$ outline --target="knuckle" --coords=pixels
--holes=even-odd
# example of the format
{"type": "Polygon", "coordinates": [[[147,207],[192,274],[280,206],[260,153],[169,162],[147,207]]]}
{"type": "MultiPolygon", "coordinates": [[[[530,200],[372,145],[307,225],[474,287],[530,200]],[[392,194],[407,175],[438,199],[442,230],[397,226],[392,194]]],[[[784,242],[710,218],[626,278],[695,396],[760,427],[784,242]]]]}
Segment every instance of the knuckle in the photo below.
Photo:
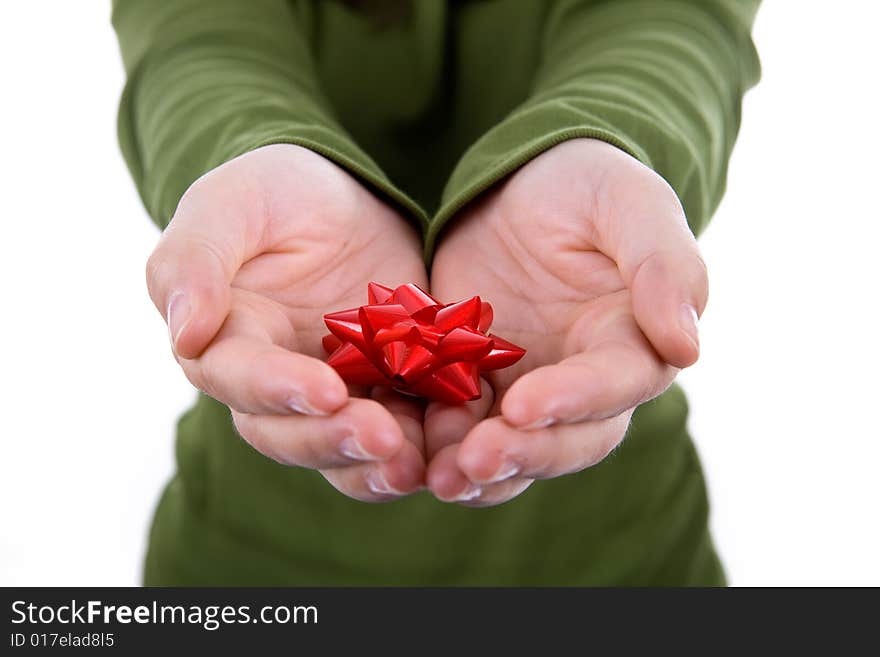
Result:
{"type": "Polygon", "coordinates": [[[192,253],[197,253],[201,252],[204,256],[205,264],[215,267],[222,270],[224,263],[236,261],[237,257],[236,251],[232,244],[213,238],[209,238],[203,235],[196,235],[191,238],[189,246],[192,253]]]}
{"type": "Polygon", "coordinates": [[[658,174],[654,174],[652,178],[656,195],[665,201],[669,216],[685,227],[687,227],[687,217],[682,203],[679,197],[669,182],[658,174]]]}
{"type": "Polygon", "coordinates": [[[243,437],[249,434],[253,421],[253,415],[242,413],[232,410],[231,413],[233,424],[237,432],[243,437]]]}
{"type": "Polygon", "coordinates": [[[255,413],[260,409],[254,404],[248,388],[237,380],[230,377],[228,361],[220,357],[221,353],[210,353],[208,357],[202,357],[189,361],[185,361],[190,382],[202,392],[237,412],[244,413],[255,413]]]}
{"type": "Polygon", "coordinates": [[[587,440],[582,449],[578,455],[569,466],[570,468],[566,474],[578,472],[596,465],[605,459],[612,450],[619,440],[611,440],[606,437],[603,437],[597,440],[587,440]]]}
{"type": "Polygon", "coordinates": [[[221,386],[217,376],[219,367],[218,369],[215,358],[202,358],[198,364],[184,365],[184,370],[191,383],[202,392],[219,401],[226,403],[221,392],[221,386]]]}
{"type": "Polygon", "coordinates": [[[578,471],[593,467],[603,461],[613,450],[618,441],[599,441],[588,449],[580,466],[578,471]]]}
{"type": "Polygon", "coordinates": [[[520,466],[518,477],[526,477],[532,479],[547,479],[562,475],[570,471],[571,455],[562,443],[560,430],[556,427],[550,427],[539,432],[531,438],[512,454],[507,457],[520,466]]]}
{"type": "Polygon", "coordinates": [[[704,258],[698,246],[694,243],[690,250],[688,266],[694,280],[699,284],[704,285],[708,285],[708,267],[704,258]]]}
{"type": "Polygon", "coordinates": [[[240,437],[252,447],[262,453],[266,453],[261,449],[262,437],[259,427],[257,418],[250,414],[242,413],[232,410],[231,414],[233,422],[233,425],[240,437]]]}
{"type": "Polygon", "coordinates": [[[167,260],[161,242],[153,251],[147,259],[145,267],[145,275],[148,291],[158,306],[162,301],[157,297],[161,293],[160,286],[164,273],[167,267],[167,260]]]}
{"type": "Polygon", "coordinates": [[[308,440],[303,440],[295,435],[285,435],[283,441],[275,441],[263,440],[264,449],[260,451],[282,465],[293,467],[314,468],[318,462],[315,458],[308,440]]]}
{"type": "Polygon", "coordinates": [[[704,258],[699,248],[695,245],[693,256],[693,265],[695,269],[704,280],[708,281],[708,267],[704,258]]]}
{"type": "MultiPolygon", "coordinates": [[[[291,453],[288,457],[297,462],[292,464],[303,466],[318,466],[323,463],[330,464],[328,439],[323,433],[315,432],[309,432],[305,438],[294,438],[289,444],[292,448],[296,445],[296,454],[291,453]]],[[[341,456],[337,461],[343,462],[341,456]]]]}
{"type": "Polygon", "coordinates": [[[666,387],[667,370],[672,370],[657,355],[645,339],[646,344],[637,346],[633,345],[628,345],[625,351],[621,353],[622,358],[627,358],[620,361],[630,363],[629,367],[621,368],[621,378],[626,390],[630,392],[626,405],[622,408],[631,408],[640,403],[655,396],[666,387]],[[662,389],[658,389],[662,384],[662,389]]]}
{"type": "Polygon", "coordinates": [[[212,184],[218,177],[222,173],[223,165],[205,173],[191,183],[182,194],[179,200],[172,218],[172,222],[184,214],[193,204],[197,204],[200,196],[206,191],[210,191],[212,184]]]}
{"type": "Polygon", "coordinates": [[[267,349],[254,352],[246,361],[244,371],[252,373],[270,373],[274,375],[256,375],[251,383],[254,399],[281,403],[285,402],[284,396],[288,381],[286,377],[276,376],[276,372],[281,371],[278,365],[278,357],[273,351],[267,349]]]}
{"type": "Polygon", "coordinates": [[[354,470],[346,468],[319,469],[322,476],[337,490],[348,497],[361,502],[376,504],[388,501],[388,497],[372,491],[368,482],[370,470],[354,470]]]}
{"type": "Polygon", "coordinates": [[[517,497],[530,487],[534,480],[530,478],[521,478],[507,481],[490,488],[482,494],[474,499],[458,503],[464,506],[474,508],[486,508],[500,505],[517,497]]]}
{"type": "Polygon", "coordinates": [[[238,433],[245,442],[258,452],[271,459],[283,465],[290,466],[296,466],[300,465],[288,449],[282,450],[270,439],[269,430],[265,425],[265,419],[253,414],[242,413],[232,410],[233,425],[238,433]]]}
{"type": "Polygon", "coordinates": [[[702,311],[707,303],[709,292],[709,277],[707,265],[699,249],[695,249],[693,264],[697,288],[698,302],[701,307],[698,310],[702,311]]]}
{"type": "Polygon", "coordinates": [[[354,427],[359,427],[370,426],[376,423],[376,420],[388,412],[386,408],[379,402],[371,399],[358,398],[356,403],[351,403],[347,412],[350,424],[354,427]]]}
{"type": "Polygon", "coordinates": [[[594,460],[591,466],[599,463],[607,458],[624,440],[629,429],[633,408],[617,417],[611,419],[611,428],[607,434],[598,442],[594,452],[594,460]]]}
{"type": "Polygon", "coordinates": [[[178,355],[174,349],[172,349],[175,358],[188,381],[198,390],[211,397],[217,400],[216,392],[208,382],[204,372],[204,363],[200,361],[190,360],[184,358],[178,355]]]}

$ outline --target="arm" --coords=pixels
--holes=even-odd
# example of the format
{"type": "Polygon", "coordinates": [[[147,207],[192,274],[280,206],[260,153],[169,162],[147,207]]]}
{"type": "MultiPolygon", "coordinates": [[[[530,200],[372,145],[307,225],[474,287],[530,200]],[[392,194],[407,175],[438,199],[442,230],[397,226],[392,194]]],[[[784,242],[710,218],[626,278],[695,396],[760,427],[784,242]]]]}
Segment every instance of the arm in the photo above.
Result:
{"type": "Polygon", "coordinates": [[[431,274],[433,292],[453,299],[474,284],[495,305],[498,331],[529,351],[515,367],[489,375],[485,398],[466,407],[429,408],[425,426],[429,486],[440,498],[472,505],[499,504],[519,494],[536,478],[556,477],[595,465],[621,442],[636,406],[663,393],[681,368],[695,363],[699,354],[697,319],[707,303],[708,281],[694,234],[704,227],[723,193],[727,162],[739,123],[741,95],[758,77],[758,64],[748,33],[757,3],[716,0],[624,0],[604,2],[561,0],[553,5],[547,20],[543,57],[531,96],[464,154],[447,186],[443,208],[429,228],[427,247],[430,255],[440,230],[453,215],[458,217],[437,248],[431,274]]]}
{"type": "Polygon", "coordinates": [[[552,5],[545,26],[543,57],[530,97],[468,150],[457,165],[444,192],[442,207],[428,230],[427,249],[431,253],[441,229],[469,201],[542,152],[567,139],[586,137],[606,141],[629,153],[667,180],[682,202],[692,230],[697,234],[704,228],[723,194],[728,161],[739,126],[742,95],[759,80],[759,63],[749,32],[760,0],[559,0],[552,5]]]}
{"type": "Polygon", "coordinates": [[[410,404],[346,386],[322,357],[320,322],[324,313],[357,304],[368,281],[423,283],[426,277],[418,237],[412,225],[360,183],[367,183],[419,217],[419,213],[336,123],[315,79],[307,35],[308,17],[284,0],[173,0],[116,0],[113,15],[128,77],[120,108],[119,127],[122,150],[147,209],[164,232],[146,267],[150,296],[167,323],[175,356],[192,385],[227,405],[239,433],[257,450],[280,463],[319,470],[332,485],[357,500],[382,501],[417,490],[423,480],[424,460],[420,450],[421,426],[412,422],[410,404]]]}
{"type": "Polygon", "coordinates": [[[112,21],[117,34],[128,80],[120,104],[118,124],[120,147],[150,216],[162,227],[166,226],[186,188],[200,176],[234,157],[268,144],[283,143],[298,144],[327,157],[385,195],[424,224],[424,213],[403,193],[394,188],[375,163],[348,136],[335,119],[315,77],[308,33],[311,18],[306,5],[279,0],[176,0],[170,3],[147,0],[114,0],[112,21]]]}

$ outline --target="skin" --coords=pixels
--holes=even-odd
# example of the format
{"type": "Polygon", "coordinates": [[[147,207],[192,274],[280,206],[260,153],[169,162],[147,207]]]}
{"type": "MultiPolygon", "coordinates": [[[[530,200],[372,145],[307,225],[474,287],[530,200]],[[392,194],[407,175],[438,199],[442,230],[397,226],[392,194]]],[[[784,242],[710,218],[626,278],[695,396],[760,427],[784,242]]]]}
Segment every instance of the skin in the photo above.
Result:
{"type": "Polygon", "coordinates": [[[360,501],[387,501],[427,487],[441,500],[476,506],[500,504],[523,492],[534,480],[576,472],[599,462],[622,440],[634,408],[666,390],[680,368],[691,365],[700,355],[696,320],[707,302],[706,270],[675,193],[661,177],[615,147],[595,140],[570,140],[545,152],[467,207],[444,234],[432,266],[430,290],[440,301],[453,301],[479,294],[493,303],[496,318],[491,330],[529,350],[516,366],[487,375],[482,399],[464,406],[426,405],[380,389],[348,388],[323,360],[324,313],[363,304],[367,282],[428,284],[419,239],[411,225],[335,165],[309,150],[289,145],[267,146],[232,160],[204,176],[187,191],[147,266],[150,295],[167,322],[175,355],[192,384],[230,407],[237,430],[256,450],[282,463],[318,469],[338,490],[360,501]]]}
{"type": "Polygon", "coordinates": [[[174,354],[189,380],[199,389],[230,407],[237,431],[254,449],[283,464],[318,469],[333,486],[352,498],[375,503],[423,489],[425,468],[421,405],[382,392],[348,387],[326,363],[322,342],[324,313],[361,305],[369,280],[427,282],[418,235],[411,225],[338,167],[310,150],[290,145],[266,146],[223,164],[194,183],[183,198],[146,267],[150,296],[167,321],[174,354]]]}
{"type": "Polygon", "coordinates": [[[543,153],[471,206],[443,238],[432,267],[432,292],[440,299],[454,299],[475,291],[492,302],[496,315],[492,330],[527,349],[524,359],[511,368],[487,374],[483,398],[460,408],[431,404],[426,411],[425,432],[429,462],[427,483],[438,499],[482,506],[498,504],[517,496],[536,479],[555,477],[585,469],[601,461],[623,438],[634,408],[667,389],[680,368],[693,364],[700,354],[696,319],[705,307],[708,290],[706,270],[676,194],[662,178],[616,147],[594,140],[570,140],[543,153]]]}

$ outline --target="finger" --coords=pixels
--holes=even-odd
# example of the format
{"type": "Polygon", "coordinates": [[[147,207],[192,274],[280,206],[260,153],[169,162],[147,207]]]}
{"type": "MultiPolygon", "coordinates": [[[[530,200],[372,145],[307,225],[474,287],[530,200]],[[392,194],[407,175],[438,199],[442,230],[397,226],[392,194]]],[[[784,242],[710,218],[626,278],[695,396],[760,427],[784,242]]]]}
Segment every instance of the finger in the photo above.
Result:
{"type": "Polygon", "coordinates": [[[470,481],[460,468],[457,461],[460,444],[451,444],[439,451],[429,463],[426,476],[427,486],[436,497],[442,501],[477,507],[497,505],[510,500],[522,493],[532,484],[532,479],[514,477],[497,483],[477,484],[470,481]]]}
{"type": "Polygon", "coordinates": [[[708,284],[705,265],[696,250],[688,253],[657,252],[645,259],[636,271],[631,284],[634,314],[639,325],[660,355],[671,365],[682,368],[692,365],[699,358],[699,344],[698,321],[707,302],[708,284]]]}
{"type": "Polygon", "coordinates": [[[400,427],[387,410],[374,401],[354,398],[339,412],[327,417],[302,416],[256,415],[233,411],[232,417],[239,434],[259,452],[283,464],[314,469],[325,469],[351,465],[363,462],[377,462],[389,460],[407,443],[400,427]]]}
{"type": "Polygon", "coordinates": [[[209,344],[222,325],[230,307],[230,283],[247,256],[246,250],[247,240],[245,215],[238,212],[236,203],[206,187],[207,183],[199,181],[189,190],[182,200],[147,264],[147,284],[150,296],[167,323],[173,348],[182,358],[195,358],[209,344]]]}
{"type": "Polygon", "coordinates": [[[390,459],[382,463],[361,465],[323,470],[322,474],[330,484],[349,497],[366,502],[385,502],[394,500],[421,490],[424,485],[425,464],[422,455],[413,443],[404,441],[400,450],[390,459]]]}
{"type": "Polygon", "coordinates": [[[467,433],[481,420],[487,416],[494,403],[494,392],[491,386],[485,379],[481,379],[481,398],[461,405],[454,405],[432,402],[426,408],[424,422],[426,456],[429,461],[441,450],[448,445],[462,441],[467,433]]]}
{"type": "Polygon", "coordinates": [[[532,431],[521,431],[513,428],[500,417],[485,420],[476,426],[462,443],[457,456],[458,466],[470,481],[479,485],[492,484],[515,478],[545,479],[579,471],[598,463],[623,439],[632,411],[627,411],[621,415],[603,420],[556,426],[532,431]]]}
{"type": "Polygon", "coordinates": [[[388,410],[397,422],[403,431],[405,438],[411,443],[424,455],[424,404],[421,400],[403,395],[388,388],[377,386],[372,389],[370,396],[388,410]]]}
{"type": "Polygon", "coordinates": [[[640,194],[627,194],[625,202],[620,200],[621,193],[612,200],[613,210],[606,214],[607,225],[602,229],[602,247],[617,261],[623,280],[632,293],[632,302],[636,321],[659,354],[671,365],[681,368],[693,364],[699,356],[698,318],[705,308],[708,296],[708,280],[706,268],[695,239],[687,224],[683,209],[671,188],[656,175],[646,187],[655,187],[640,194]]]}
{"type": "Polygon", "coordinates": [[[501,405],[502,415],[512,426],[524,430],[545,428],[557,423],[571,423],[612,417],[659,395],[670,385],[677,371],[659,359],[644,337],[623,335],[618,339],[608,339],[566,359],[557,364],[535,369],[516,380],[503,398],[501,405]]]}
{"type": "Polygon", "coordinates": [[[247,335],[233,335],[216,340],[198,359],[179,361],[187,377],[196,387],[235,410],[243,413],[260,414],[275,413],[279,414],[302,413],[312,415],[323,415],[331,413],[342,407],[348,399],[347,387],[334,369],[323,361],[288,350],[267,340],[247,335]]]}

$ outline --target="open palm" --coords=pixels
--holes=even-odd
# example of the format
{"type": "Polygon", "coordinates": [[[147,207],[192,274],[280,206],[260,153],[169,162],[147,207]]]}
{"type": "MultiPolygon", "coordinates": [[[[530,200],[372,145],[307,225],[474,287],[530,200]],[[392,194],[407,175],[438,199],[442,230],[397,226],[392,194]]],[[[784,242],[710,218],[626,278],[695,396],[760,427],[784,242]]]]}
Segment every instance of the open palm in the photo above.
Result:
{"type": "Polygon", "coordinates": [[[326,363],[321,343],[324,313],[362,304],[368,281],[375,280],[391,285],[408,282],[427,284],[417,233],[398,215],[335,165],[306,149],[288,145],[264,147],[222,165],[195,183],[186,194],[148,265],[148,281],[152,299],[167,318],[177,359],[194,385],[230,407],[238,431],[255,449],[282,463],[318,469],[336,488],[357,499],[376,501],[411,492],[421,486],[424,475],[421,406],[381,391],[348,388],[326,363]]]}
{"type": "Polygon", "coordinates": [[[431,270],[432,293],[441,300],[457,299],[478,293],[493,304],[496,318],[492,331],[528,349],[526,357],[512,368],[487,374],[483,398],[462,407],[429,405],[425,422],[429,486],[440,498],[475,505],[498,504],[519,494],[536,478],[553,477],[583,469],[603,459],[622,439],[635,406],[661,393],[672,382],[678,368],[692,364],[698,356],[696,317],[707,301],[705,269],[675,194],[660,177],[617,148],[594,140],[571,140],[544,153],[468,208],[442,241],[431,270]]]}

